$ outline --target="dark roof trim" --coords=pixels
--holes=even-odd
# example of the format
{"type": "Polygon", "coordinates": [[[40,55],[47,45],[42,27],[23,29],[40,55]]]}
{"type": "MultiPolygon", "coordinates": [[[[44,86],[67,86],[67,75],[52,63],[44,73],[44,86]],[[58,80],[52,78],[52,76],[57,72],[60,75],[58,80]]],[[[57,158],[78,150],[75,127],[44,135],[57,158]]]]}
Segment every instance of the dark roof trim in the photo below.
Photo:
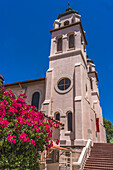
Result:
{"type": "Polygon", "coordinates": [[[67,8],[66,11],[66,12],[59,14],[58,19],[64,16],[74,13],[78,14],[79,13],[71,8],[67,8]]]}
{"type": "Polygon", "coordinates": [[[84,31],[82,26],[81,21],[74,23],[61,27],[51,30],[50,29],[50,33],[60,30],[70,27],[75,25],[80,24],[81,29],[83,33],[84,38],[87,46],[87,44],[88,44],[86,39],[84,31]]]}
{"type": "Polygon", "coordinates": [[[92,60],[88,58],[87,61],[88,62],[90,62],[94,64],[92,60]]]}
{"type": "Polygon", "coordinates": [[[30,83],[38,81],[44,81],[46,79],[44,78],[38,78],[40,79],[36,79],[24,81],[17,82],[8,84],[4,84],[5,87],[10,86],[22,84],[30,83]]]}

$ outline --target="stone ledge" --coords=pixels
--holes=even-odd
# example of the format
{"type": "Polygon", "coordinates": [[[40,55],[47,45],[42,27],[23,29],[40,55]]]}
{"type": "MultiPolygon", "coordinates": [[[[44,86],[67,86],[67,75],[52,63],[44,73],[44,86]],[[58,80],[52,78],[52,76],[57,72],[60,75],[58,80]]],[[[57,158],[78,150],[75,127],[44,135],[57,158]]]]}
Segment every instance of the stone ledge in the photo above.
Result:
{"type": "Polygon", "coordinates": [[[75,101],[81,101],[82,100],[82,96],[76,96],[74,100],[75,101]]]}

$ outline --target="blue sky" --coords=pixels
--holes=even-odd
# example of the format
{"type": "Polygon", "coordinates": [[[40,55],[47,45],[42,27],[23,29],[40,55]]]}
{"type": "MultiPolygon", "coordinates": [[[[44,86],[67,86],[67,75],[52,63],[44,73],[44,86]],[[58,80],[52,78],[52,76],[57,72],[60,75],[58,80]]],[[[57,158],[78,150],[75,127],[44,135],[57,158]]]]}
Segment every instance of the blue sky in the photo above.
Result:
{"type": "Polygon", "coordinates": [[[78,11],[81,16],[81,19],[83,27],[86,32],[86,37],[88,42],[87,49],[87,53],[89,57],[94,61],[98,73],[99,81],[100,101],[103,111],[103,116],[113,122],[113,108],[112,110],[113,102],[113,52],[112,54],[113,46],[113,0],[97,0],[93,1],[89,0],[60,0],[55,1],[51,0],[47,1],[29,0],[0,0],[0,72],[5,78],[5,84],[15,82],[27,80],[44,77],[49,66],[49,62],[48,58],[50,50],[50,40],[51,36],[49,32],[53,27],[53,23],[60,13],[64,12],[68,6],[68,1],[70,2],[72,8],[78,11]]]}

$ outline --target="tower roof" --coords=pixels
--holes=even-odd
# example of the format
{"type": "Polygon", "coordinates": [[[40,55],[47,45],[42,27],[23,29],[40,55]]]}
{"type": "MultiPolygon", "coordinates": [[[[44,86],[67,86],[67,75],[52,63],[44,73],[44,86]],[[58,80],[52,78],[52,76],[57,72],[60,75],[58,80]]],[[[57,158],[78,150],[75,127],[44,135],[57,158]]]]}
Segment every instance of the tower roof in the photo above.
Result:
{"type": "Polygon", "coordinates": [[[88,58],[87,61],[88,62],[94,63],[93,62],[92,60],[88,58]]]}
{"type": "Polygon", "coordinates": [[[74,10],[70,7],[70,3],[68,3],[69,6],[64,13],[59,14],[58,19],[64,16],[74,13],[78,14],[78,12],[74,10]]]}

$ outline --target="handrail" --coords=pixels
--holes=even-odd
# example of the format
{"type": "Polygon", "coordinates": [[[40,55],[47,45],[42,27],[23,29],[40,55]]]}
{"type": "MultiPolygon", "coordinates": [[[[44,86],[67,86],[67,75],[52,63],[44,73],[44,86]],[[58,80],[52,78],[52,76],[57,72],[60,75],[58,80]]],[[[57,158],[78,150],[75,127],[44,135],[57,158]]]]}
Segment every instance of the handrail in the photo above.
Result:
{"type": "Polygon", "coordinates": [[[90,139],[89,138],[85,147],[84,147],[79,158],[78,162],[73,162],[73,166],[77,168],[76,169],[80,170],[84,170],[83,169],[85,165],[86,159],[89,157],[91,149],[92,144],[92,140],[90,139]]]}

